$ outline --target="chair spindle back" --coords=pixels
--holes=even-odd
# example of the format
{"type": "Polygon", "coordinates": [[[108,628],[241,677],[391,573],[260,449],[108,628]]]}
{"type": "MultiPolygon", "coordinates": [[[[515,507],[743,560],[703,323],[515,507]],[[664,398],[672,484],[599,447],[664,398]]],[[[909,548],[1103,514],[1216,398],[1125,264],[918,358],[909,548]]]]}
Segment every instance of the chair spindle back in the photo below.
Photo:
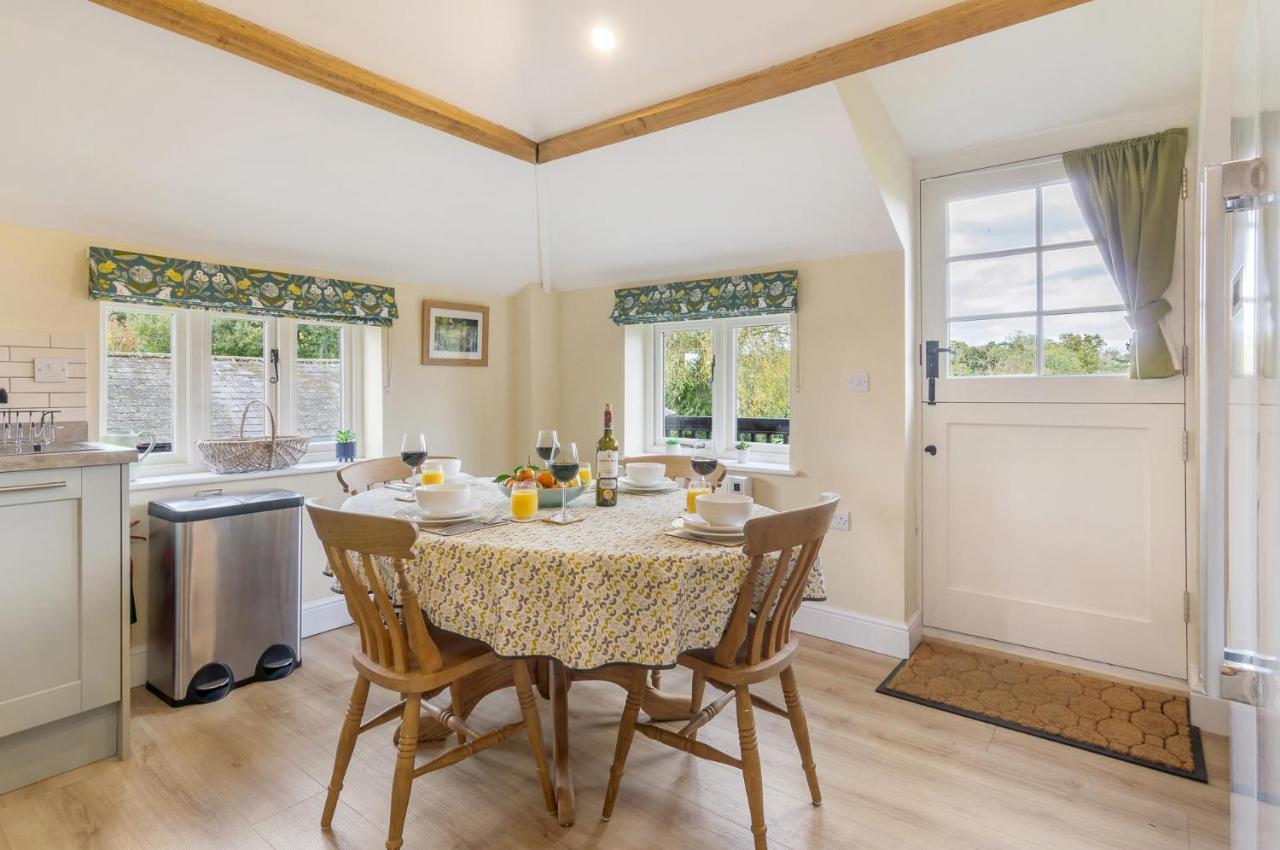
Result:
{"type": "Polygon", "coordinates": [[[715,662],[723,666],[733,666],[745,641],[747,646],[746,664],[753,665],[770,658],[789,642],[793,617],[803,598],[806,583],[830,525],[840,498],[837,493],[823,493],[816,505],[751,519],[746,523],[743,553],[752,558],[750,568],[740,587],[737,601],[726,630],[714,654],[715,662]],[[771,556],[776,556],[776,563],[758,606],[754,600],[757,582],[771,556]],[[750,615],[753,608],[758,612],[753,622],[750,615]]]}
{"type": "Polygon", "coordinates": [[[397,456],[392,456],[356,462],[340,469],[336,474],[345,494],[352,495],[366,491],[376,486],[390,482],[403,480],[409,476],[412,470],[397,456]]]}
{"type": "Polygon", "coordinates": [[[323,506],[315,500],[308,500],[306,506],[331,568],[340,584],[351,615],[358,628],[363,653],[393,673],[407,673],[415,660],[422,671],[431,672],[443,669],[443,657],[430,635],[416,593],[408,582],[404,562],[410,556],[418,535],[416,528],[406,520],[345,512],[323,506]],[[374,558],[384,558],[390,561],[396,575],[402,611],[397,611],[374,558]]]}
{"type": "MultiPolygon", "coordinates": [[[[634,462],[661,463],[666,467],[666,475],[670,478],[685,478],[691,480],[698,477],[692,468],[690,456],[681,455],[637,455],[623,458],[623,465],[634,462]]],[[[715,470],[706,477],[713,487],[719,485],[727,473],[727,469],[724,464],[718,462],[715,470]]]]}

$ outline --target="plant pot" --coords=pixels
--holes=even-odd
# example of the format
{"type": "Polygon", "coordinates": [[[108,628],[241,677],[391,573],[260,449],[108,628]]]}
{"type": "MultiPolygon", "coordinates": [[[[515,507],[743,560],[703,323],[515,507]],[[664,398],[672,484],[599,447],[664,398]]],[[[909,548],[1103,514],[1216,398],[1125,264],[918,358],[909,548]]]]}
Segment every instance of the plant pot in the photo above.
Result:
{"type": "Polygon", "coordinates": [[[683,452],[683,447],[678,444],[673,445],[666,445],[665,452],[668,455],[681,455],[683,452]]]}
{"type": "Polygon", "coordinates": [[[750,459],[750,448],[746,449],[735,449],[736,461],[739,463],[747,463],[750,459]]]}
{"type": "Polygon", "coordinates": [[[341,462],[353,462],[356,458],[356,454],[357,444],[354,440],[350,442],[340,443],[335,443],[336,455],[336,459],[341,462]]]}

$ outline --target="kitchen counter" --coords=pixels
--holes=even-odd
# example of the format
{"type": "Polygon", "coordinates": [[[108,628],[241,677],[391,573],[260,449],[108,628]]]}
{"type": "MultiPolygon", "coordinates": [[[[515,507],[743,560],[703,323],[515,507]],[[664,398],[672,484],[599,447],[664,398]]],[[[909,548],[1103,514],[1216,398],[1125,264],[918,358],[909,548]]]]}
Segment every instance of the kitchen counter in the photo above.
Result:
{"type": "Polygon", "coordinates": [[[55,443],[52,450],[35,452],[25,445],[22,454],[13,453],[13,446],[0,446],[0,473],[127,464],[137,461],[137,451],[122,446],[90,442],[55,443]],[[75,450],[69,450],[73,445],[75,450]]]}

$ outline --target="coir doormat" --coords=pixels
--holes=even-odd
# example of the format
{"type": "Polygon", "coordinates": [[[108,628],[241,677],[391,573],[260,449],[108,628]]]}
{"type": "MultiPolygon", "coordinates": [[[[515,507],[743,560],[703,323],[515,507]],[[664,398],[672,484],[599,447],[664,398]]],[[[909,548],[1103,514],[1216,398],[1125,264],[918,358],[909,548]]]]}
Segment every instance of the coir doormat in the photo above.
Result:
{"type": "Polygon", "coordinates": [[[1185,695],[1062,668],[996,652],[931,640],[920,645],[911,657],[901,662],[879,686],[877,692],[1202,782],[1208,782],[1199,729],[1189,723],[1189,701],[1185,695]]]}

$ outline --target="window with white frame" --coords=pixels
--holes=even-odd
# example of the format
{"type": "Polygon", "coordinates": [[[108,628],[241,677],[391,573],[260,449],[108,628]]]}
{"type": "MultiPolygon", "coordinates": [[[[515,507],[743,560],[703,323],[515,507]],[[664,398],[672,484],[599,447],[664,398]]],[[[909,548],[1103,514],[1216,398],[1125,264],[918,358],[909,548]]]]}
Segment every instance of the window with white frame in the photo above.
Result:
{"type": "Polygon", "coordinates": [[[1105,375],[1128,375],[1130,330],[1119,294],[1078,207],[1059,159],[1022,167],[1012,167],[946,179],[964,186],[963,191],[935,196],[943,207],[929,217],[942,224],[942,232],[926,233],[927,249],[938,253],[946,272],[945,316],[951,377],[1105,375]]]}
{"type": "Polygon", "coordinates": [[[109,303],[104,305],[102,425],[103,436],[115,439],[153,434],[158,444],[147,464],[188,470],[201,469],[200,457],[193,449],[196,440],[239,436],[243,417],[244,434],[254,436],[267,433],[269,426],[261,401],[272,407],[279,432],[308,435],[316,458],[330,456],[337,431],[352,427],[355,411],[353,326],[321,322],[109,303]]]}
{"type": "Polygon", "coordinates": [[[739,443],[749,444],[755,460],[785,462],[789,453],[792,375],[792,324],[790,316],[767,315],[727,319],[667,323],[649,325],[649,424],[651,449],[659,450],[671,439],[684,446],[709,439],[727,457],[739,443]]]}

